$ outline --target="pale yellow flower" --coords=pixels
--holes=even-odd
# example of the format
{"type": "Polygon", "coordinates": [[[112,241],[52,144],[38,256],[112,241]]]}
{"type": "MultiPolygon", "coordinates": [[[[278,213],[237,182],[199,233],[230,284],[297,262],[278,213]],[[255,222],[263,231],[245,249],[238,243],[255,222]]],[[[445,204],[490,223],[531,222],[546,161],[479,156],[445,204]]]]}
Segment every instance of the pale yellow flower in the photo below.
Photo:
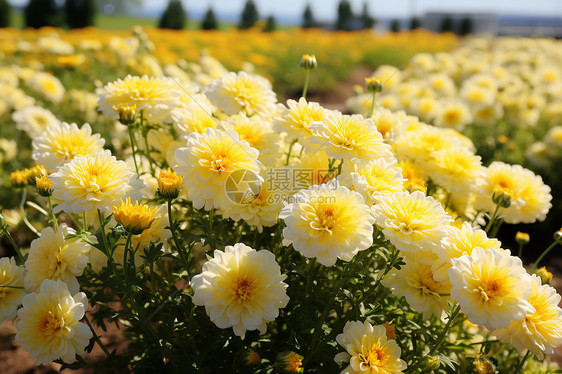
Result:
{"type": "Polygon", "coordinates": [[[0,258],[0,325],[6,320],[11,320],[15,318],[17,313],[17,309],[26,293],[27,292],[23,289],[24,285],[25,268],[17,266],[15,259],[12,257],[0,258]]]}
{"type": "Polygon", "coordinates": [[[458,148],[451,148],[438,151],[431,154],[432,163],[427,171],[430,178],[437,184],[445,188],[452,193],[456,195],[463,195],[468,193],[484,177],[485,171],[482,165],[480,156],[476,155],[465,148],[460,147],[458,148]]]}
{"type": "Polygon", "coordinates": [[[65,93],[65,89],[64,87],[58,78],[50,74],[43,72],[36,72],[28,83],[31,88],[40,94],[48,100],[56,104],[61,102],[64,97],[65,93]]]}
{"type": "Polygon", "coordinates": [[[539,360],[544,359],[544,354],[553,354],[555,348],[562,344],[562,309],[557,305],[560,303],[561,297],[554,288],[547,285],[543,285],[540,278],[535,275],[531,275],[532,292],[527,301],[534,307],[534,312],[528,314],[521,320],[513,321],[506,327],[492,331],[495,336],[503,342],[509,343],[513,344],[520,353],[528,349],[536,355],[539,360]]]}
{"type": "Polygon", "coordinates": [[[448,229],[448,237],[443,241],[441,246],[435,249],[436,254],[444,261],[448,262],[454,258],[458,258],[464,255],[471,255],[474,249],[478,247],[486,250],[494,248],[495,249],[500,249],[501,245],[500,241],[494,238],[489,238],[484,230],[473,228],[467,221],[459,228],[452,226],[448,229]]]}
{"type": "Polygon", "coordinates": [[[281,270],[275,259],[274,254],[267,250],[258,251],[241,243],[237,243],[233,246],[227,246],[224,251],[215,250],[214,257],[205,263],[201,273],[192,278],[191,285],[194,291],[193,302],[197,305],[204,305],[207,313],[212,321],[220,328],[233,328],[235,334],[243,339],[247,330],[258,330],[264,334],[267,328],[266,323],[275,320],[279,313],[279,309],[285,307],[289,300],[286,291],[287,285],[282,281],[287,277],[281,274],[281,270]]]}
{"type": "Polygon", "coordinates": [[[83,355],[85,349],[93,335],[90,329],[84,324],[80,323],[88,306],[86,295],[81,292],[73,295],[69,291],[66,284],[61,281],[46,280],[41,284],[39,292],[26,295],[23,299],[23,306],[18,312],[18,316],[16,340],[21,343],[23,349],[30,353],[31,357],[37,359],[36,364],[46,364],[59,358],[68,363],[75,362],[77,354],[83,355]]]}
{"type": "Polygon", "coordinates": [[[402,251],[414,253],[421,251],[433,250],[440,245],[441,240],[447,235],[447,226],[452,220],[444,210],[441,204],[432,197],[426,197],[424,193],[420,191],[410,192],[389,193],[375,197],[376,202],[372,209],[377,225],[382,231],[386,238],[397,248],[402,251]]]}
{"type": "Polygon", "coordinates": [[[472,116],[468,107],[463,102],[451,100],[453,101],[444,101],[440,103],[436,112],[434,122],[436,126],[449,128],[453,128],[460,131],[468,124],[472,121],[472,116]]]}
{"type": "Polygon", "coordinates": [[[114,218],[119,223],[130,233],[136,235],[140,234],[151,226],[154,220],[154,215],[157,209],[152,209],[146,205],[136,202],[132,204],[129,196],[125,201],[125,199],[121,200],[121,205],[113,207],[114,218]]]}
{"type": "Polygon", "coordinates": [[[287,100],[287,108],[285,108],[280,117],[274,119],[273,130],[280,132],[286,132],[290,139],[298,139],[304,146],[309,145],[308,140],[313,134],[312,130],[308,127],[314,122],[322,121],[328,111],[315,102],[307,102],[305,98],[300,98],[298,102],[292,99],[287,100]]]}
{"type": "Polygon", "coordinates": [[[86,123],[79,129],[75,123],[70,124],[63,122],[59,124],[48,126],[46,130],[41,134],[33,139],[32,144],[32,157],[37,163],[43,165],[50,171],[54,171],[59,167],[78,156],[86,156],[93,155],[102,150],[105,140],[101,138],[99,134],[93,134],[90,125],[86,123]]]}
{"type": "Polygon", "coordinates": [[[26,132],[30,138],[34,139],[36,137],[42,135],[49,126],[55,126],[60,124],[60,121],[55,117],[51,111],[37,106],[27,106],[24,108],[16,111],[12,114],[12,118],[16,124],[16,128],[26,132]]]}
{"type": "Polygon", "coordinates": [[[184,104],[172,111],[171,115],[174,128],[180,137],[189,135],[193,132],[204,133],[209,128],[216,128],[218,123],[217,119],[213,117],[213,113],[217,110],[210,102],[206,96],[201,94],[196,94],[188,104],[184,104]]]}
{"type": "Polygon", "coordinates": [[[190,134],[187,139],[187,147],[178,148],[175,153],[177,164],[174,169],[183,179],[184,190],[196,209],[202,209],[209,210],[214,207],[219,208],[225,205],[226,199],[224,188],[227,179],[235,170],[247,170],[258,175],[262,165],[257,159],[259,154],[257,150],[249,146],[247,142],[239,140],[236,133],[227,133],[223,131],[209,128],[204,134],[194,133],[190,134]]]}
{"type": "Polygon", "coordinates": [[[70,228],[65,224],[61,224],[56,231],[49,227],[42,230],[40,237],[32,241],[28,258],[25,264],[26,272],[24,284],[27,290],[37,291],[44,279],[61,280],[67,284],[70,292],[74,293],[78,292],[80,287],[77,279],[83,272],[88,262],[88,256],[91,246],[77,238],[71,239],[65,239],[66,236],[75,234],[74,230],[70,228]]]}
{"type": "Polygon", "coordinates": [[[124,161],[118,161],[108,149],[91,156],[76,157],[71,161],[65,164],[55,173],[48,176],[53,182],[53,197],[62,202],[54,208],[55,212],[63,211],[78,214],[92,210],[111,211],[113,206],[128,195],[133,200],[140,200],[141,196],[140,191],[144,185],[134,172],[132,172],[124,161]]]}
{"type": "Polygon", "coordinates": [[[324,148],[327,155],[337,159],[350,159],[357,158],[365,161],[377,158],[382,158],[386,160],[390,163],[395,158],[390,151],[390,146],[384,142],[382,135],[375,127],[372,119],[366,119],[359,115],[343,115],[338,112],[332,112],[324,118],[323,122],[314,122],[308,127],[313,131],[314,135],[310,138],[310,141],[324,148]]]}
{"type": "Polygon", "coordinates": [[[331,182],[329,185],[314,185],[293,195],[278,216],[285,221],[286,226],[283,232],[283,245],[287,246],[291,244],[306,257],[315,258],[325,266],[333,266],[338,258],[344,261],[349,261],[360,251],[369,248],[372,244],[373,240],[372,236],[374,219],[360,194],[331,182]]]}
{"type": "Polygon", "coordinates": [[[352,321],[348,321],[345,325],[342,333],[336,336],[336,340],[340,346],[344,348],[345,352],[338,353],[334,358],[337,363],[349,362],[349,365],[341,373],[354,374],[398,374],[403,372],[407,367],[406,362],[400,359],[401,351],[395,340],[388,339],[386,335],[386,330],[383,325],[373,326],[368,322],[352,321]]]}
{"type": "Polygon", "coordinates": [[[248,115],[266,113],[272,110],[276,102],[276,94],[272,91],[271,83],[266,79],[257,75],[250,75],[243,71],[238,73],[230,72],[225,74],[207,85],[205,93],[212,103],[229,115],[236,114],[242,112],[248,115]]]}
{"type": "Polygon", "coordinates": [[[485,326],[492,329],[506,327],[512,321],[520,321],[527,315],[535,312],[533,306],[527,301],[532,292],[531,278],[523,267],[519,257],[511,256],[509,251],[503,251],[499,249],[491,248],[487,250],[478,247],[473,249],[472,254],[451,260],[453,265],[449,270],[450,280],[453,286],[451,290],[451,297],[459,303],[462,312],[466,314],[472,323],[485,326]]]}

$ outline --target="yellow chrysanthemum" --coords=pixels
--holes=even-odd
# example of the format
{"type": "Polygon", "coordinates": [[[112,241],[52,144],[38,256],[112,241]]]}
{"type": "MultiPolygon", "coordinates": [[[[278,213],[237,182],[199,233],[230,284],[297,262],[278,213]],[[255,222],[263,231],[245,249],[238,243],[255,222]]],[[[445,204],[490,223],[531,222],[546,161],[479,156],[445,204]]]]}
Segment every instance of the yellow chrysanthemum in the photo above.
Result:
{"type": "Polygon", "coordinates": [[[447,235],[447,225],[453,220],[446,213],[440,203],[436,202],[433,197],[426,197],[423,192],[417,191],[411,193],[407,192],[393,193],[377,196],[372,210],[378,227],[382,229],[384,236],[397,248],[402,251],[415,253],[419,251],[433,250],[440,245],[440,241],[447,235]]]}
{"type": "Polygon", "coordinates": [[[25,268],[17,266],[15,259],[12,257],[0,258],[0,325],[6,320],[11,320],[15,318],[17,313],[17,309],[26,293],[27,292],[23,289],[24,285],[25,268]]]}
{"type": "Polygon", "coordinates": [[[455,195],[463,195],[468,193],[480,180],[484,176],[485,170],[482,166],[481,157],[471,152],[464,147],[446,149],[432,153],[431,156],[432,162],[428,172],[429,177],[436,183],[443,187],[455,195]]]}
{"type": "Polygon", "coordinates": [[[448,310],[448,302],[450,298],[442,295],[449,294],[452,286],[447,280],[441,281],[436,280],[431,266],[426,264],[420,263],[415,256],[407,256],[405,259],[406,265],[401,266],[400,270],[395,270],[382,280],[384,286],[390,288],[394,295],[405,297],[409,305],[416,311],[423,314],[424,319],[428,319],[433,315],[440,319],[444,311],[448,310]]]}
{"type": "Polygon", "coordinates": [[[472,116],[467,106],[461,102],[453,101],[445,101],[440,104],[435,115],[435,125],[440,127],[453,128],[460,131],[468,124],[472,121],[472,116]]]}
{"type": "Polygon", "coordinates": [[[129,168],[125,162],[116,160],[108,149],[91,156],[76,157],[71,161],[65,164],[55,173],[49,176],[53,183],[53,197],[62,202],[54,208],[55,212],[63,211],[78,214],[92,210],[111,211],[113,206],[128,195],[133,200],[138,200],[142,197],[140,191],[144,184],[129,168]]]}
{"type": "Polygon", "coordinates": [[[322,107],[317,103],[313,102],[307,102],[305,98],[300,98],[298,102],[294,100],[287,100],[287,104],[288,108],[283,111],[280,118],[279,117],[274,120],[273,129],[280,132],[287,132],[289,139],[298,139],[304,146],[309,146],[308,139],[313,133],[309,126],[314,122],[322,121],[327,113],[327,110],[322,107]]]}
{"type": "Polygon", "coordinates": [[[502,341],[508,343],[512,343],[520,353],[527,349],[534,353],[540,360],[544,359],[544,354],[553,354],[555,348],[562,344],[562,309],[557,305],[560,303],[561,297],[554,288],[547,285],[543,285],[540,278],[535,275],[531,275],[532,292],[528,300],[534,309],[534,312],[527,314],[521,321],[513,321],[506,327],[491,332],[502,341]]]}
{"type": "Polygon", "coordinates": [[[66,240],[65,237],[76,232],[65,224],[61,224],[56,231],[49,227],[42,230],[40,237],[32,241],[28,258],[25,264],[26,271],[25,284],[26,289],[36,291],[45,279],[60,280],[67,284],[70,292],[75,293],[79,291],[79,285],[77,277],[81,275],[88,262],[88,256],[91,246],[76,238],[66,240]]]}
{"type": "Polygon", "coordinates": [[[471,255],[466,255],[451,260],[453,265],[449,270],[450,280],[453,286],[451,290],[451,297],[459,303],[462,311],[466,314],[472,323],[485,326],[492,329],[506,327],[512,321],[520,321],[527,315],[535,312],[533,306],[527,301],[532,292],[531,278],[523,267],[519,257],[511,256],[509,251],[492,248],[487,250],[478,247],[473,250],[471,255]]]}
{"type": "Polygon", "coordinates": [[[136,201],[133,205],[129,196],[126,200],[122,200],[120,206],[114,206],[113,209],[114,217],[117,222],[124,226],[127,231],[135,235],[140,234],[151,226],[154,220],[155,208],[152,209],[146,205],[141,205],[136,201]]]}
{"type": "Polygon", "coordinates": [[[233,246],[227,246],[224,251],[215,250],[213,258],[205,263],[201,273],[192,278],[191,285],[194,291],[193,302],[197,305],[204,305],[207,313],[212,321],[220,328],[233,328],[235,334],[243,339],[247,330],[259,330],[264,334],[266,330],[266,323],[274,320],[278,316],[279,310],[287,305],[289,299],[286,293],[287,284],[282,281],[287,277],[281,274],[281,270],[275,259],[274,254],[267,250],[258,251],[241,243],[237,243],[233,246]]]}
{"type": "Polygon", "coordinates": [[[50,126],[59,125],[60,121],[55,117],[51,111],[37,106],[28,106],[17,111],[12,114],[12,118],[16,124],[16,128],[26,132],[30,138],[34,139],[35,137],[39,136],[50,126]]]}
{"type": "Polygon", "coordinates": [[[61,281],[46,280],[41,284],[39,292],[26,295],[23,299],[23,306],[18,312],[18,316],[16,340],[21,343],[24,350],[30,353],[31,358],[37,358],[36,364],[46,364],[59,358],[68,363],[75,362],[77,354],[82,355],[92,336],[90,329],[84,324],[80,323],[88,306],[86,295],[81,292],[73,295],[69,291],[66,284],[61,281]]]}
{"type": "Polygon", "coordinates": [[[489,212],[493,212],[496,207],[492,200],[492,196],[495,192],[496,195],[503,194],[507,197],[511,197],[511,205],[507,208],[500,208],[499,213],[507,223],[515,224],[518,223],[533,223],[537,220],[541,221],[545,219],[546,215],[552,206],[551,201],[550,187],[544,184],[542,178],[531,171],[518,165],[510,165],[502,162],[494,161],[487,169],[483,182],[478,191],[481,198],[476,200],[475,208],[489,212]]]}
{"type": "Polygon", "coordinates": [[[177,198],[181,190],[183,178],[173,171],[171,170],[167,170],[165,171],[161,171],[158,176],[158,189],[161,196],[167,199],[173,199],[177,198]]]}
{"type": "Polygon", "coordinates": [[[64,122],[50,126],[40,135],[32,140],[32,157],[38,163],[45,166],[48,170],[53,171],[67,162],[78,156],[86,156],[93,155],[102,150],[105,140],[101,138],[99,134],[93,134],[90,125],[86,123],[79,129],[75,123],[69,124],[64,122]]]}
{"type": "Polygon", "coordinates": [[[448,236],[446,240],[442,242],[442,246],[435,249],[436,254],[444,261],[450,262],[449,261],[454,258],[458,258],[464,255],[471,255],[473,250],[478,247],[486,250],[494,248],[495,249],[500,249],[501,245],[500,241],[494,238],[489,238],[484,230],[478,229],[474,229],[467,221],[459,228],[451,226],[448,231],[448,236]]]}
{"type": "Polygon", "coordinates": [[[206,88],[205,93],[212,103],[229,115],[236,114],[242,112],[248,115],[266,113],[274,108],[276,101],[276,96],[271,87],[271,83],[266,79],[260,76],[254,75],[250,75],[244,72],[230,72],[225,74],[221,77],[211,82],[206,88]]]}
{"type": "Polygon", "coordinates": [[[177,87],[173,79],[164,77],[149,77],[145,75],[141,77],[128,75],[127,77],[108,84],[97,91],[99,98],[99,110],[109,117],[115,119],[119,118],[117,108],[123,105],[134,106],[139,113],[144,112],[145,119],[152,123],[161,123],[170,119],[170,112],[179,105],[179,99],[181,92],[177,87]]]}
{"type": "Polygon", "coordinates": [[[58,78],[50,74],[43,72],[36,72],[29,82],[30,87],[34,90],[39,93],[48,100],[56,104],[61,102],[64,97],[65,91],[64,87],[58,78]]]}
{"type": "Polygon", "coordinates": [[[216,119],[212,116],[216,109],[210,102],[207,97],[201,94],[196,94],[188,104],[184,104],[178,108],[174,109],[171,114],[174,127],[179,136],[187,136],[193,132],[204,133],[209,128],[216,128],[218,123],[216,119]]]}
{"type": "Polygon", "coordinates": [[[175,153],[177,164],[173,169],[183,177],[183,186],[189,198],[193,203],[195,208],[209,210],[214,207],[219,208],[226,204],[224,187],[227,179],[235,170],[246,170],[258,175],[262,165],[257,159],[259,154],[257,150],[249,146],[247,142],[239,140],[237,134],[209,128],[204,134],[192,133],[187,137],[187,147],[179,148],[175,153]]]}
{"type": "Polygon", "coordinates": [[[315,258],[325,266],[333,266],[338,258],[348,262],[360,251],[369,248],[372,244],[373,225],[374,221],[369,209],[360,194],[345,187],[330,183],[330,185],[315,185],[294,195],[280,213],[279,218],[284,219],[286,226],[283,232],[283,245],[287,246],[291,244],[306,257],[315,258]]]}
{"type": "Polygon", "coordinates": [[[339,353],[334,358],[337,363],[349,362],[349,365],[341,373],[358,374],[398,374],[403,372],[407,366],[405,362],[400,359],[401,350],[395,341],[386,337],[386,329],[383,325],[373,326],[368,322],[350,321],[345,324],[342,334],[336,335],[336,340],[346,351],[339,353]]]}
{"type": "Polygon", "coordinates": [[[337,159],[350,159],[357,158],[365,161],[373,159],[382,158],[390,162],[395,158],[390,151],[390,146],[384,142],[382,135],[378,132],[371,119],[366,119],[359,115],[343,115],[338,112],[332,112],[324,118],[323,122],[314,122],[309,127],[314,133],[310,140],[314,143],[324,147],[327,155],[337,159]]]}
{"type": "Polygon", "coordinates": [[[397,136],[405,127],[406,121],[399,116],[393,113],[389,110],[382,107],[376,107],[373,112],[371,118],[378,132],[380,132],[383,138],[388,141],[393,141],[397,136]]]}

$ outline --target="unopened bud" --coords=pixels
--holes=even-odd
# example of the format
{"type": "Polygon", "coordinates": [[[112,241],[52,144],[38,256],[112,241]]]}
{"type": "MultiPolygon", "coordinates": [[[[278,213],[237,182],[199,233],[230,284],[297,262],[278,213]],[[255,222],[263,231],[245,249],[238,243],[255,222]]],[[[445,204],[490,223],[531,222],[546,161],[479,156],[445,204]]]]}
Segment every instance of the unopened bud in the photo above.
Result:
{"type": "Polygon", "coordinates": [[[181,190],[181,186],[183,178],[173,171],[169,170],[167,171],[161,171],[158,177],[158,187],[160,195],[166,199],[173,199],[177,198],[181,190]]]}
{"type": "Polygon", "coordinates": [[[386,322],[382,325],[385,327],[387,339],[394,339],[396,338],[395,329],[395,325],[388,323],[390,322],[386,322]]]}
{"type": "Polygon", "coordinates": [[[369,92],[374,93],[378,93],[382,91],[383,87],[383,83],[381,79],[376,77],[366,77],[365,80],[366,90],[369,92]]]}
{"type": "Polygon", "coordinates": [[[27,181],[29,185],[35,186],[37,177],[46,176],[47,176],[47,171],[45,167],[41,165],[37,165],[30,169],[29,170],[28,181],[27,181]]]}
{"type": "Polygon", "coordinates": [[[553,274],[546,269],[547,268],[543,266],[535,271],[535,274],[541,278],[542,284],[549,284],[553,277],[553,274]]]}
{"type": "Polygon", "coordinates": [[[555,232],[553,236],[555,241],[560,242],[558,241],[562,241],[562,228],[560,229],[559,230],[555,232]]]}
{"type": "Polygon", "coordinates": [[[476,373],[479,374],[494,374],[496,371],[495,365],[488,359],[484,357],[480,357],[475,360],[474,361],[474,368],[476,373]]]}
{"type": "Polygon", "coordinates": [[[251,365],[255,365],[259,363],[260,359],[258,353],[252,350],[248,352],[245,358],[245,363],[250,366],[251,365]]]}
{"type": "Polygon", "coordinates": [[[494,192],[492,196],[492,201],[501,208],[508,208],[511,206],[512,198],[507,194],[503,192],[500,193],[494,192]]]}
{"type": "Polygon", "coordinates": [[[28,181],[30,173],[29,169],[20,169],[22,170],[17,170],[11,173],[10,176],[10,180],[13,186],[17,188],[24,187],[28,185],[28,181]]]}
{"type": "Polygon", "coordinates": [[[299,373],[303,371],[302,362],[303,356],[300,355],[292,351],[287,352],[283,352],[278,354],[276,358],[275,366],[280,372],[285,373],[299,373]]]}
{"type": "Polygon", "coordinates": [[[424,359],[423,364],[424,373],[427,372],[438,369],[441,365],[441,363],[438,357],[434,356],[429,356],[424,359]]]}
{"type": "Polygon", "coordinates": [[[35,178],[36,180],[36,184],[35,182],[36,189],[39,194],[40,195],[44,197],[48,197],[52,195],[52,191],[51,187],[52,187],[54,183],[46,176],[40,176],[35,178]]]}
{"type": "Polygon", "coordinates": [[[133,104],[133,106],[127,105],[118,105],[115,109],[119,116],[119,122],[124,125],[127,126],[131,125],[135,122],[136,118],[136,108],[133,104]]]}
{"type": "Polygon", "coordinates": [[[299,63],[300,67],[306,70],[312,70],[316,68],[317,66],[317,61],[315,55],[313,55],[303,54],[299,63]]]}
{"type": "Polygon", "coordinates": [[[529,243],[530,239],[530,237],[528,233],[520,232],[518,231],[515,236],[515,239],[517,243],[521,245],[525,245],[529,243]]]}

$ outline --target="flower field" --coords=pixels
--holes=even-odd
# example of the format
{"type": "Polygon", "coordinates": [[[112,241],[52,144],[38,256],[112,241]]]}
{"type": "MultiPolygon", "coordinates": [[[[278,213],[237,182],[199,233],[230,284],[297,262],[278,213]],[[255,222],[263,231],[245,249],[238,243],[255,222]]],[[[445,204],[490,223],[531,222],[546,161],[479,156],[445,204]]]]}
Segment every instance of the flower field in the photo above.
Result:
{"type": "Polygon", "coordinates": [[[562,229],[550,217],[559,215],[559,181],[553,167],[561,157],[560,102],[562,45],[555,40],[458,38],[419,31],[382,35],[365,32],[335,33],[295,30],[265,34],[255,31],[210,32],[143,30],[112,32],[90,28],[77,31],[0,29],[0,155],[2,160],[0,291],[0,322],[14,327],[13,339],[39,364],[92,372],[281,373],[557,373],[561,369],[549,358],[562,343],[562,300],[542,259],[562,241],[562,229]],[[310,99],[311,91],[329,91],[361,65],[375,71],[347,102],[350,114],[330,109],[310,99]],[[539,222],[553,222],[544,248],[538,248],[531,264],[520,259],[533,236],[519,231],[513,245],[498,239],[507,226],[531,228],[539,222]],[[104,339],[107,329],[119,331],[120,348],[104,339]]]}

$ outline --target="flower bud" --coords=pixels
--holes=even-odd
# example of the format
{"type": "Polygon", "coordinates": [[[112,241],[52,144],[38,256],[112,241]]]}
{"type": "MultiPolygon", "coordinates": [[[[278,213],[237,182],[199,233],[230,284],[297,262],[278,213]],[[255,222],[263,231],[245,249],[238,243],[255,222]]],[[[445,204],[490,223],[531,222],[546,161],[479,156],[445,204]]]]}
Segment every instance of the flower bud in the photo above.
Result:
{"type": "Polygon", "coordinates": [[[39,194],[40,195],[44,197],[48,197],[52,195],[52,191],[51,187],[52,187],[54,183],[46,176],[40,176],[35,178],[36,180],[36,184],[35,182],[36,189],[39,194]]]}
{"type": "Polygon", "coordinates": [[[258,353],[252,350],[248,352],[245,358],[245,361],[246,365],[250,366],[251,365],[255,365],[259,363],[260,359],[258,353]]]}
{"type": "Polygon", "coordinates": [[[383,83],[381,79],[376,77],[366,77],[365,80],[366,90],[369,92],[374,93],[378,93],[382,91],[383,87],[383,83]]]}
{"type": "Polygon", "coordinates": [[[484,357],[480,357],[474,360],[474,368],[476,373],[479,374],[492,374],[496,373],[496,369],[494,364],[488,359],[484,357]]]}
{"type": "Polygon", "coordinates": [[[314,55],[303,54],[299,63],[300,67],[306,70],[312,70],[316,68],[317,67],[317,63],[316,59],[314,55]]]}
{"type": "Polygon", "coordinates": [[[302,362],[303,356],[299,355],[294,352],[290,351],[288,352],[283,352],[278,354],[276,358],[275,366],[280,372],[285,373],[299,373],[303,371],[302,362]]]}
{"type": "Polygon", "coordinates": [[[395,329],[395,325],[388,323],[390,322],[386,322],[382,325],[385,327],[387,339],[394,339],[396,338],[395,329]]]}
{"type": "Polygon", "coordinates": [[[492,201],[497,205],[502,208],[509,208],[511,205],[512,197],[507,194],[503,192],[500,193],[494,192],[492,196],[492,201]]]}
{"type": "Polygon", "coordinates": [[[36,177],[47,176],[47,171],[45,167],[41,165],[37,165],[30,169],[29,170],[28,181],[26,182],[30,185],[35,186],[36,181],[36,177]]]}
{"type": "Polygon", "coordinates": [[[11,173],[10,176],[10,180],[13,186],[17,188],[27,186],[30,173],[29,169],[20,169],[22,170],[17,170],[11,173]]]}
{"type": "Polygon", "coordinates": [[[136,106],[122,105],[118,105],[115,109],[117,112],[119,116],[119,122],[124,125],[127,126],[131,125],[135,122],[136,118],[136,106]]]}
{"type": "Polygon", "coordinates": [[[560,229],[554,233],[553,238],[554,236],[554,240],[558,242],[562,240],[562,228],[560,229]]]}
{"type": "Polygon", "coordinates": [[[518,231],[515,236],[515,239],[517,243],[521,245],[525,245],[529,243],[530,239],[530,237],[528,233],[520,232],[518,231]]]}
{"type": "Polygon", "coordinates": [[[427,356],[424,360],[422,365],[423,369],[426,369],[422,372],[429,372],[433,370],[438,369],[441,365],[441,363],[438,357],[434,356],[427,356]]]}
{"type": "Polygon", "coordinates": [[[158,187],[160,195],[166,199],[173,199],[177,198],[181,190],[181,186],[183,178],[173,171],[169,170],[167,171],[160,171],[158,178],[158,187]]]}
{"type": "Polygon", "coordinates": [[[547,268],[543,266],[535,271],[535,274],[541,278],[542,284],[549,284],[553,277],[553,274],[546,269],[547,268]]]}
{"type": "Polygon", "coordinates": [[[151,209],[146,205],[139,205],[137,201],[133,205],[129,197],[127,200],[122,200],[121,206],[113,208],[114,216],[115,220],[119,223],[130,233],[134,235],[140,234],[151,226],[154,220],[154,215],[157,209],[151,209]]]}

